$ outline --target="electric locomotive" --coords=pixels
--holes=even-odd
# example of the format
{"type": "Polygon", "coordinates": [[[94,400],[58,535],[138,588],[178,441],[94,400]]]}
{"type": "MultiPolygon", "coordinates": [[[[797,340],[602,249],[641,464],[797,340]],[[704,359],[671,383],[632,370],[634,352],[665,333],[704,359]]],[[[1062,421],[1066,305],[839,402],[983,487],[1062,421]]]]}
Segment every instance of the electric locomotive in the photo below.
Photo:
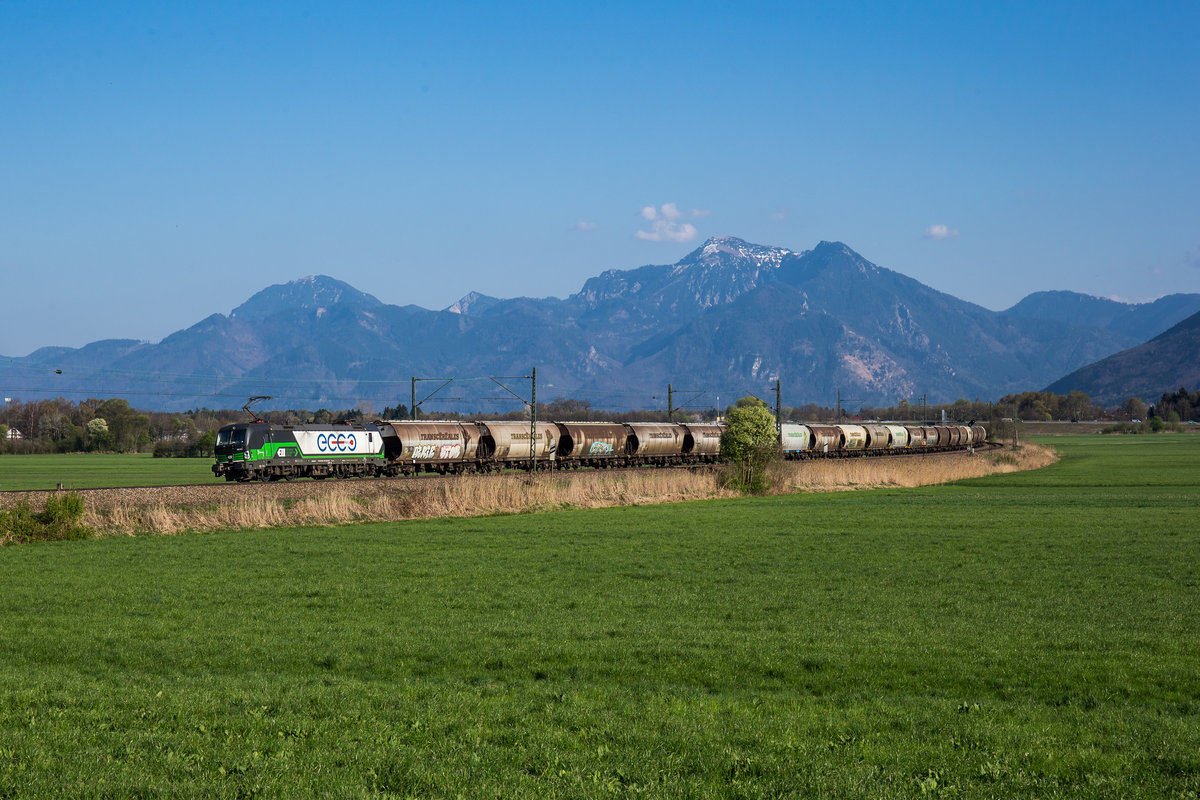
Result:
{"type": "Polygon", "coordinates": [[[218,432],[215,448],[216,463],[212,467],[214,474],[229,481],[272,480],[291,480],[298,477],[321,479],[329,477],[365,477],[383,474],[387,465],[381,431],[377,426],[350,423],[279,425],[256,421],[223,426],[218,432]]]}

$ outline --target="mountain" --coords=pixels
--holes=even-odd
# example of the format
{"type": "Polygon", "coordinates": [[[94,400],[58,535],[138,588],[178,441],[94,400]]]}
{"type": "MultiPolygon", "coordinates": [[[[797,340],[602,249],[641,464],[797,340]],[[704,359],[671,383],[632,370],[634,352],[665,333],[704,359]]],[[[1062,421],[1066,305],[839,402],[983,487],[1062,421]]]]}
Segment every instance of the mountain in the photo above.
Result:
{"type": "Polygon", "coordinates": [[[1086,393],[1095,401],[1107,405],[1119,404],[1129,397],[1137,397],[1153,404],[1165,393],[1181,388],[1195,389],[1200,387],[1200,313],[1196,313],[1146,343],[1115,354],[1077,370],[1048,386],[1045,390],[1061,394],[1076,390],[1086,393]]]}
{"type": "Polygon", "coordinates": [[[198,406],[237,406],[249,395],[272,394],[275,406],[347,408],[365,400],[376,408],[408,401],[413,376],[459,379],[427,407],[506,411],[518,404],[486,376],[521,376],[538,367],[540,398],[571,396],[616,409],[652,406],[668,384],[691,393],[692,403],[709,406],[750,392],[766,396],[774,379],[781,379],[786,403],[833,403],[837,391],[848,404],[889,404],[924,393],[931,401],[994,397],[1040,385],[1137,343],[1128,332],[1170,317],[1197,296],[1179,295],[1141,311],[1082,295],[1039,293],[1001,314],[964,301],[875,264],[840,242],[821,242],[806,252],[755,244],[733,237],[715,237],[672,264],[604,271],[568,298],[495,298],[472,292],[442,311],[391,305],[329,276],[314,276],[265,288],[225,315],[215,314],[158,342],[100,341],[79,349],[47,348],[0,364],[0,379],[21,390],[17,396],[126,397],[141,407],[176,409],[198,406]]]}
{"type": "Polygon", "coordinates": [[[937,291],[899,273],[875,265],[840,242],[822,242],[809,252],[785,254],[758,288],[699,313],[683,327],[640,344],[626,374],[688,374],[701,364],[723,384],[749,390],[779,376],[787,395],[828,402],[840,388],[844,398],[865,403],[889,403],[923,394],[950,401],[959,397],[995,397],[1027,385],[1032,374],[1054,375],[1057,368],[1117,350],[1123,340],[1102,331],[1043,321],[1014,322],[996,313],[937,291]]]}
{"type": "Polygon", "coordinates": [[[1045,291],[1031,294],[1003,313],[1010,316],[1064,322],[1072,325],[1098,327],[1131,339],[1131,344],[1146,341],[1200,310],[1200,294],[1171,294],[1149,303],[1131,304],[1068,291],[1045,291]]]}
{"type": "Polygon", "coordinates": [[[485,295],[472,291],[444,310],[458,314],[477,314],[482,313],[500,303],[500,299],[485,295]]]}
{"type": "Polygon", "coordinates": [[[794,254],[791,250],[752,244],[733,237],[714,237],[672,266],[647,266],[631,271],[609,270],[597,277],[588,280],[574,299],[592,309],[605,307],[615,302],[636,305],[657,317],[667,319],[693,316],[708,308],[730,302],[740,295],[772,279],[784,260],[794,254]]]}

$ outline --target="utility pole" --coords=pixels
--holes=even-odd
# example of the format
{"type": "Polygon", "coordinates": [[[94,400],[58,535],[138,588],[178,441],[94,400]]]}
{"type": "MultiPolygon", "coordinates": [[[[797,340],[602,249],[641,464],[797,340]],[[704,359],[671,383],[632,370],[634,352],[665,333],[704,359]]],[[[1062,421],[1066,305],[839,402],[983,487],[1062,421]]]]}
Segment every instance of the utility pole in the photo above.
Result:
{"type": "Polygon", "coordinates": [[[706,394],[706,390],[674,390],[673,385],[669,383],[667,396],[668,402],[668,420],[673,422],[673,414],[675,409],[674,402],[674,394],[683,394],[686,396],[685,405],[680,409],[695,408],[692,404],[699,398],[706,394]]]}
{"type": "MultiPolygon", "coordinates": [[[[536,427],[537,423],[536,396],[536,367],[533,367],[531,375],[523,376],[487,376],[490,380],[514,398],[530,408],[529,468],[532,472],[536,467],[536,427]],[[506,380],[531,380],[531,396],[529,401],[526,400],[503,383],[506,380]]],[[[504,399],[502,398],[486,398],[490,399],[504,399]]]]}
{"type": "Polygon", "coordinates": [[[837,407],[836,414],[835,423],[840,424],[842,416],[841,404],[841,400],[840,389],[837,389],[837,407]]]}
{"type": "Polygon", "coordinates": [[[531,472],[536,470],[536,423],[537,419],[536,398],[536,367],[532,367],[531,376],[531,427],[530,442],[531,472]]]}
{"type": "MultiPolygon", "coordinates": [[[[415,421],[418,406],[438,393],[450,383],[454,381],[454,379],[414,377],[411,383],[412,388],[410,412],[410,419],[415,421]],[[416,400],[415,385],[421,381],[443,381],[439,386],[427,395],[419,402],[416,400]]],[[[450,399],[462,399],[460,398],[447,398],[450,399]]]]}
{"type": "MultiPolygon", "coordinates": [[[[536,394],[536,366],[528,376],[487,376],[490,380],[514,398],[529,407],[530,415],[529,457],[528,462],[531,472],[536,466],[536,427],[537,423],[536,394]],[[511,389],[502,382],[508,380],[531,380],[531,396],[527,402],[522,396],[511,389]]],[[[503,398],[485,398],[489,399],[505,399],[503,398]]]]}
{"type": "Polygon", "coordinates": [[[781,413],[782,408],[781,403],[781,381],[777,377],[775,391],[776,396],[775,409],[776,424],[777,430],[777,435],[781,435],[782,418],[781,413]]]}

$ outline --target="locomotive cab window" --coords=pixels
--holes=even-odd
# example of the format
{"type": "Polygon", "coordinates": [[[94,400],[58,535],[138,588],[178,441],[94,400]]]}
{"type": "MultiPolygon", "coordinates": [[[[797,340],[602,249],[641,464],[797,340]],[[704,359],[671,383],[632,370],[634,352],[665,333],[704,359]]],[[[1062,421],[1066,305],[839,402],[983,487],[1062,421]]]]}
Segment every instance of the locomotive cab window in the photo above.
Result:
{"type": "Polygon", "coordinates": [[[243,428],[219,431],[217,436],[216,445],[221,446],[243,446],[246,442],[247,430],[243,428]]]}

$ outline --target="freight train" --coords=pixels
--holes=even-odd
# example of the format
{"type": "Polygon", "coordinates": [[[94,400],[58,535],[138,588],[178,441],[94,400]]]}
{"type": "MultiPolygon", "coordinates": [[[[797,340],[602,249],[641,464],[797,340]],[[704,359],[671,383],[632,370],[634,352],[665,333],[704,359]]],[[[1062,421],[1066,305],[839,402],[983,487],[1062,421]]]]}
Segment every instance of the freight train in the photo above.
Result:
{"type": "MultiPolygon", "coordinates": [[[[491,421],[379,421],[370,424],[348,423],[281,425],[259,421],[227,425],[218,431],[213,473],[230,481],[313,479],[411,475],[421,472],[448,474],[494,472],[506,469],[561,469],[708,464],[720,462],[721,423],[688,423],[537,422],[491,421]]],[[[783,423],[780,427],[781,453],[788,459],[963,450],[983,443],[987,434],[982,426],[947,425],[919,426],[874,423],[829,425],[783,423]]]]}

